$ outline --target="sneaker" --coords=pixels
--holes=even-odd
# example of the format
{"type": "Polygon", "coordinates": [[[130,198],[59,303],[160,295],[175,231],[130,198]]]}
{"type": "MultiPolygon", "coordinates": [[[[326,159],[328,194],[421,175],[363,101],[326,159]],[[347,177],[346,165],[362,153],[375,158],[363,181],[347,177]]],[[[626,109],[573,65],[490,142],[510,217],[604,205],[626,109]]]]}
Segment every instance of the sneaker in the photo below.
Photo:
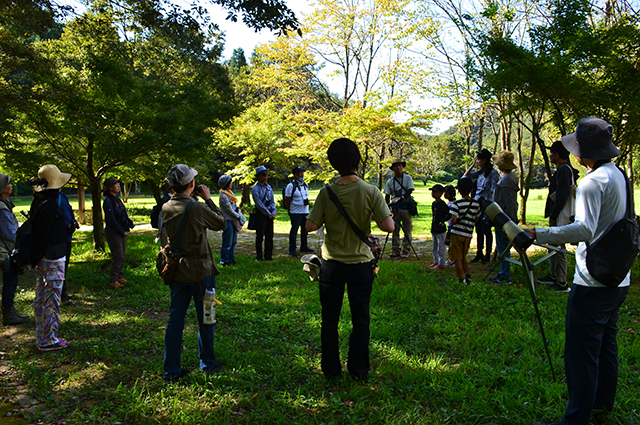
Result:
{"type": "Polygon", "coordinates": [[[537,279],[537,282],[540,284],[551,285],[556,283],[557,279],[553,276],[549,274],[546,275],[537,279]]]}
{"type": "Polygon", "coordinates": [[[455,266],[455,261],[451,260],[447,260],[445,263],[445,267],[451,267],[455,266]]]}
{"type": "Polygon", "coordinates": [[[311,253],[315,252],[314,250],[308,247],[304,248],[301,248],[299,251],[302,253],[311,253]]]}
{"type": "Polygon", "coordinates": [[[204,369],[203,372],[208,375],[212,375],[218,372],[224,368],[224,365],[218,362],[214,362],[212,366],[204,369]]]}
{"type": "Polygon", "coordinates": [[[464,278],[463,283],[465,285],[471,285],[472,283],[472,279],[470,278],[464,278]]]}
{"type": "Polygon", "coordinates": [[[181,368],[181,371],[179,375],[172,377],[168,375],[164,375],[164,381],[170,383],[176,382],[180,380],[186,376],[190,373],[190,370],[185,368],[181,368]]]}
{"type": "Polygon", "coordinates": [[[443,266],[438,264],[438,266],[437,264],[434,268],[434,270],[443,270],[446,268],[443,266]]]}
{"type": "Polygon", "coordinates": [[[433,263],[427,267],[430,269],[432,269],[438,264],[435,262],[433,263]]]}
{"type": "Polygon", "coordinates": [[[481,263],[482,264],[486,264],[490,262],[491,256],[492,255],[488,254],[487,255],[483,257],[484,258],[480,261],[481,263]]]}
{"type": "Polygon", "coordinates": [[[407,252],[403,251],[401,254],[401,258],[409,258],[410,254],[411,253],[407,252]]]}
{"type": "Polygon", "coordinates": [[[547,286],[548,291],[549,290],[553,290],[555,292],[563,293],[567,293],[571,291],[571,287],[568,284],[564,283],[554,283],[551,285],[547,286]]]}
{"type": "Polygon", "coordinates": [[[399,251],[393,251],[389,258],[392,259],[396,259],[401,257],[401,252],[399,251]]]}
{"type": "Polygon", "coordinates": [[[297,252],[293,251],[295,252],[290,252],[289,251],[288,256],[292,258],[297,258],[298,256],[297,252]]]}
{"type": "Polygon", "coordinates": [[[58,342],[54,344],[46,346],[38,346],[38,350],[41,352],[45,352],[56,351],[61,350],[66,348],[71,344],[64,339],[60,338],[58,342]]]}
{"type": "Polygon", "coordinates": [[[119,278],[121,279],[118,279],[118,282],[123,286],[129,282],[125,279],[123,278],[119,278]]]}
{"type": "Polygon", "coordinates": [[[469,262],[471,263],[475,263],[483,261],[485,257],[484,256],[482,253],[477,253],[477,255],[469,262]]]}
{"type": "Polygon", "coordinates": [[[121,289],[124,285],[119,282],[120,281],[115,281],[117,282],[110,282],[109,286],[110,285],[112,289],[121,289]]]}
{"type": "Polygon", "coordinates": [[[489,279],[490,282],[494,284],[501,285],[509,285],[511,284],[511,280],[509,279],[504,279],[499,276],[494,277],[496,278],[489,279]]]}

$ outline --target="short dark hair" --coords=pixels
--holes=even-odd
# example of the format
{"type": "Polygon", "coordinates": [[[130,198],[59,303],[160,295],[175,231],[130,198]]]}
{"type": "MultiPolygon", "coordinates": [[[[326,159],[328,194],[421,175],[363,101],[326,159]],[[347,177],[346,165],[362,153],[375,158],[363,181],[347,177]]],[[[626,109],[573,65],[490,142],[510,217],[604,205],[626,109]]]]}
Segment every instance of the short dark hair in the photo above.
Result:
{"type": "Polygon", "coordinates": [[[353,170],[357,170],[361,160],[361,155],[357,145],[351,140],[347,138],[339,138],[332,142],[328,149],[327,154],[329,161],[333,168],[337,170],[342,175],[351,174],[353,170]]]}
{"type": "Polygon", "coordinates": [[[188,188],[191,182],[190,182],[185,185],[177,186],[172,186],[173,190],[177,193],[181,193],[185,192],[188,188]]]}

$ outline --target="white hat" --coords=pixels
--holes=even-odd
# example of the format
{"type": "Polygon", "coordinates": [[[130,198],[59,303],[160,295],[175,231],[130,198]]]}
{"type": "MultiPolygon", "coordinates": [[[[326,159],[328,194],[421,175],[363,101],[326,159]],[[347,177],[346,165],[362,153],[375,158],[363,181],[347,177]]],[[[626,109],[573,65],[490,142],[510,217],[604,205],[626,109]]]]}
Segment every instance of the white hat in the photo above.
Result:
{"type": "Polygon", "coordinates": [[[319,281],[319,274],[321,263],[320,259],[317,255],[313,254],[306,254],[301,257],[301,261],[304,265],[302,270],[307,273],[311,281],[319,281]]]}

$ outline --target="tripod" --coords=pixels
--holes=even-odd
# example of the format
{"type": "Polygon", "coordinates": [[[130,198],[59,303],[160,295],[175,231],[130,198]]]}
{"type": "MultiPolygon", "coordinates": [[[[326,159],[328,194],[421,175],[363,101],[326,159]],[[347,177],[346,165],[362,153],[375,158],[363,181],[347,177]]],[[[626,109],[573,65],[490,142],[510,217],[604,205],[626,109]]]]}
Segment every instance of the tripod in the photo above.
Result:
{"type": "MultiPolygon", "coordinates": [[[[567,254],[574,255],[574,254],[559,247],[535,243],[533,244],[546,248],[551,251],[533,264],[525,252],[520,253],[520,261],[507,258],[506,261],[524,268],[528,283],[528,287],[543,341],[544,346],[554,381],[556,380],[556,375],[553,366],[548,346],[549,342],[546,337],[538,306],[539,300],[536,296],[533,271],[534,267],[560,252],[567,254]]],[[[493,271],[505,258],[512,246],[511,241],[506,249],[500,255],[497,261],[493,264],[488,273],[483,280],[486,280],[493,271]]]]}
{"type": "MultiPolygon", "coordinates": [[[[405,236],[406,234],[405,230],[401,222],[396,216],[398,210],[394,207],[392,207],[392,211],[394,222],[394,227],[399,226],[402,231],[405,236]]],[[[389,237],[389,233],[387,233],[383,247],[381,256],[385,254],[384,253],[389,237]]],[[[411,241],[409,241],[409,245],[411,248],[418,261],[419,257],[411,241]]]]}

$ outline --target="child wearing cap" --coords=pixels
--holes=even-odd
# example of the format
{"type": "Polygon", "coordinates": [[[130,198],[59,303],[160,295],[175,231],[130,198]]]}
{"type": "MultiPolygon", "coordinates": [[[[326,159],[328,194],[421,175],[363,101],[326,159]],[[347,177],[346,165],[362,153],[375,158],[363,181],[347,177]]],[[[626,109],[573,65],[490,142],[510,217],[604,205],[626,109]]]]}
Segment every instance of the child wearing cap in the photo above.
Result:
{"type": "Polygon", "coordinates": [[[438,270],[444,269],[446,258],[446,244],[445,246],[446,232],[447,228],[445,223],[450,216],[447,204],[441,199],[444,192],[444,186],[437,184],[430,188],[432,197],[435,199],[432,205],[432,222],[431,229],[433,244],[433,249],[432,253],[433,257],[433,264],[429,265],[429,269],[438,270]]]}
{"type": "Polygon", "coordinates": [[[471,197],[470,194],[473,187],[473,183],[471,179],[467,177],[463,177],[458,181],[457,188],[462,198],[454,202],[450,210],[452,216],[451,220],[453,227],[451,233],[449,256],[455,263],[456,273],[459,281],[465,285],[471,283],[471,278],[469,265],[466,259],[473,233],[474,226],[481,214],[479,202],[471,197]]]}

